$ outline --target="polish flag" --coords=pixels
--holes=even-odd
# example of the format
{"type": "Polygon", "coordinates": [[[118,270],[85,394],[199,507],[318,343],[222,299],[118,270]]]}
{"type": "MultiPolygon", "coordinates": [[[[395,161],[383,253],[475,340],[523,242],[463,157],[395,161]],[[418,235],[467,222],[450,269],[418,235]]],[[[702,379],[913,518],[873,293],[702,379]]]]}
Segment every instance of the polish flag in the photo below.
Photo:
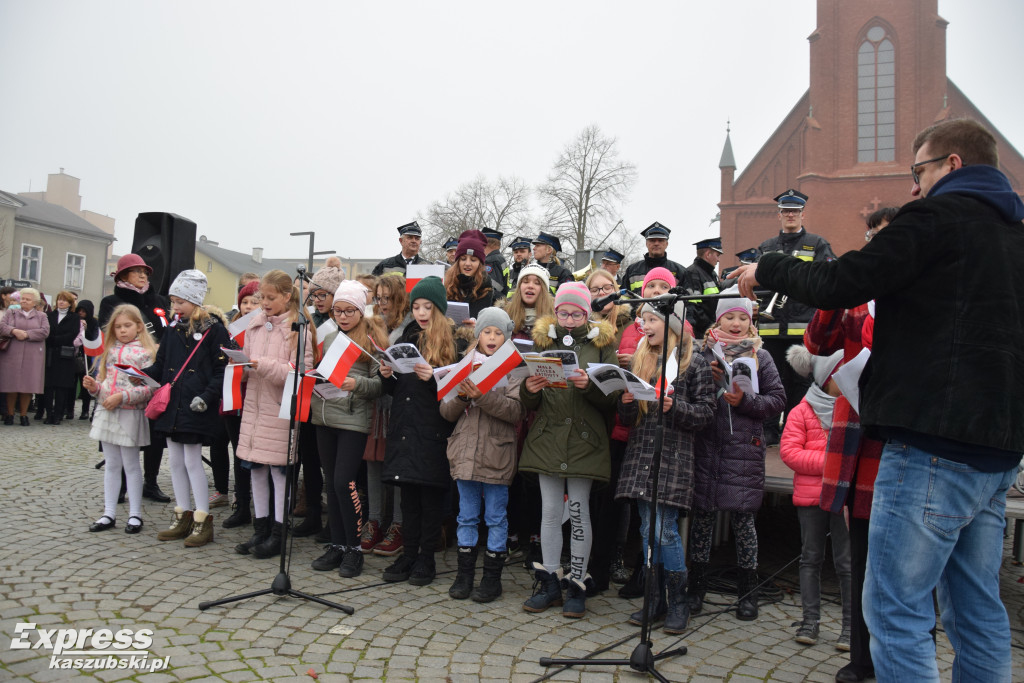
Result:
{"type": "Polygon", "coordinates": [[[222,390],[222,399],[223,405],[222,410],[225,412],[233,411],[242,408],[242,378],[245,367],[244,365],[230,364],[225,367],[222,390]]]}
{"type": "MultiPolygon", "coordinates": [[[[310,414],[310,401],[316,381],[315,376],[304,375],[301,380],[297,397],[297,408],[296,412],[300,422],[308,422],[310,414]]],[[[292,370],[286,377],[281,398],[280,408],[278,418],[291,420],[291,401],[294,388],[296,372],[292,370]]]]}
{"type": "Polygon", "coordinates": [[[462,361],[452,366],[450,370],[442,379],[437,382],[437,398],[439,402],[446,399],[451,393],[451,398],[455,397],[453,392],[462,381],[466,379],[471,375],[473,368],[473,360],[476,353],[469,352],[462,361]]]}
{"type": "Polygon", "coordinates": [[[96,340],[90,340],[83,335],[83,351],[86,356],[95,358],[103,355],[103,349],[104,339],[102,330],[99,330],[96,340]]]}
{"type": "Polygon", "coordinates": [[[318,355],[322,356],[325,337],[339,328],[333,320],[328,319],[316,329],[318,355]]]}
{"type": "Polygon", "coordinates": [[[328,380],[333,384],[340,388],[353,364],[359,359],[364,350],[353,342],[344,332],[339,332],[316,369],[317,373],[328,380]]]}
{"type": "MultiPolygon", "coordinates": [[[[665,374],[668,384],[668,395],[671,396],[674,392],[674,388],[671,383],[677,378],[679,372],[678,367],[678,361],[674,350],[667,359],[666,364],[666,370],[665,374]]],[[[660,400],[662,383],[660,374],[654,386],[656,394],[660,400]]]]}
{"type": "Polygon", "coordinates": [[[228,331],[231,339],[235,340],[240,348],[244,347],[244,342],[245,332],[250,324],[261,309],[257,308],[228,325],[228,331]]]}
{"type": "Polygon", "coordinates": [[[406,293],[411,292],[415,285],[424,278],[433,276],[443,280],[445,272],[445,266],[442,264],[424,264],[409,264],[406,269],[406,293]]]}
{"type": "Polygon", "coordinates": [[[522,362],[522,358],[512,341],[506,341],[494,354],[469,377],[484,394],[491,389],[502,379],[522,362]]]}

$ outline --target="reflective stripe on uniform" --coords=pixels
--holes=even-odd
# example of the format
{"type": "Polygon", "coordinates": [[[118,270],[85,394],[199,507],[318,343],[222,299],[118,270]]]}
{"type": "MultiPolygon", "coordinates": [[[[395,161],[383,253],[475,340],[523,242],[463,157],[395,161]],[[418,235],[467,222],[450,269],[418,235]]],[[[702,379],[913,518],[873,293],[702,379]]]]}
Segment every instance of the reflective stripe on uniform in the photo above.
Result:
{"type": "Polygon", "coordinates": [[[795,254],[795,257],[801,260],[806,262],[810,262],[814,259],[813,255],[812,255],[795,254]]]}
{"type": "Polygon", "coordinates": [[[716,286],[712,286],[704,289],[702,294],[716,294],[720,292],[719,288],[716,286]]]}
{"type": "Polygon", "coordinates": [[[760,336],[766,336],[779,335],[779,323],[760,323],[758,326],[758,332],[760,336]]]}
{"type": "Polygon", "coordinates": [[[629,288],[632,292],[632,290],[641,289],[643,286],[643,280],[639,280],[632,283],[630,283],[629,288]]]}
{"type": "Polygon", "coordinates": [[[798,335],[803,336],[806,331],[806,325],[800,326],[789,324],[787,327],[787,334],[792,335],[798,335]]]}

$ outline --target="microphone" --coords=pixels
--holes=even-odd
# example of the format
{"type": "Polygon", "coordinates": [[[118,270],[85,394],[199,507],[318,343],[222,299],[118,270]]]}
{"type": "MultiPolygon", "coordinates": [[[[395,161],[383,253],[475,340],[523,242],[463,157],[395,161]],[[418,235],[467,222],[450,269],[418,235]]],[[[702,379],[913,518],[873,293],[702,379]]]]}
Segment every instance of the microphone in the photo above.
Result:
{"type": "Polygon", "coordinates": [[[601,312],[608,304],[618,300],[622,295],[628,292],[624,289],[594,300],[593,299],[591,307],[593,312],[601,312]]]}

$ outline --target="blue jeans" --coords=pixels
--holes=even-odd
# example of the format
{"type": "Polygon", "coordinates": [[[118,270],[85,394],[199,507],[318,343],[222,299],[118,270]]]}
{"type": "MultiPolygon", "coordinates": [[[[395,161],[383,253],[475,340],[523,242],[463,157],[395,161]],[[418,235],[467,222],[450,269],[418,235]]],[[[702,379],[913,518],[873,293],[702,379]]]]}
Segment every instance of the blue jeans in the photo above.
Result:
{"type": "Polygon", "coordinates": [[[457,517],[457,539],[459,547],[476,547],[478,540],[478,527],[480,520],[482,499],[484,520],[488,528],[487,550],[503,553],[507,550],[508,523],[507,510],[509,495],[509,486],[462,480],[457,480],[459,495],[459,511],[457,517]]]}
{"type": "MultiPolygon", "coordinates": [[[[663,564],[666,571],[685,571],[685,561],[682,540],[679,533],[678,522],[679,508],[658,503],[655,527],[661,531],[652,558],[652,565],[663,564]]],[[[637,500],[637,505],[640,516],[640,530],[643,541],[644,558],[647,557],[650,534],[650,516],[651,506],[649,501],[637,500]]]]}
{"type": "Polygon", "coordinates": [[[863,600],[864,617],[871,635],[870,649],[878,681],[939,681],[935,647],[929,631],[935,623],[931,590],[936,589],[943,625],[955,652],[952,681],[1011,681],[1010,633],[1007,614],[999,594],[999,571],[1001,566],[1006,493],[1016,474],[1016,468],[1000,473],[980,472],[968,465],[943,459],[895,440],[885,446],[875,484],[869,531],[868,557],[863,600]]]}

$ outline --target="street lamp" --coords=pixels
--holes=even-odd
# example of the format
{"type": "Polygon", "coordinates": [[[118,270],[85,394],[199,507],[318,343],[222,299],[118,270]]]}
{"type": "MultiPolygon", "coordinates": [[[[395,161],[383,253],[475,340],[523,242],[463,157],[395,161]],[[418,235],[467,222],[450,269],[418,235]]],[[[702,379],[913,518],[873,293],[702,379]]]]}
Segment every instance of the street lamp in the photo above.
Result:
{"type": "Polygon", "coordinates": [[[307,273],[312,274],[314,256],[322,255],[335,254],[337,250],[314,251],[315,232],[311,231],[304,231],[300,232],[293,232],[289,234],[292,236],[309,236],[309,244],[307,268],[307,273]]]}

